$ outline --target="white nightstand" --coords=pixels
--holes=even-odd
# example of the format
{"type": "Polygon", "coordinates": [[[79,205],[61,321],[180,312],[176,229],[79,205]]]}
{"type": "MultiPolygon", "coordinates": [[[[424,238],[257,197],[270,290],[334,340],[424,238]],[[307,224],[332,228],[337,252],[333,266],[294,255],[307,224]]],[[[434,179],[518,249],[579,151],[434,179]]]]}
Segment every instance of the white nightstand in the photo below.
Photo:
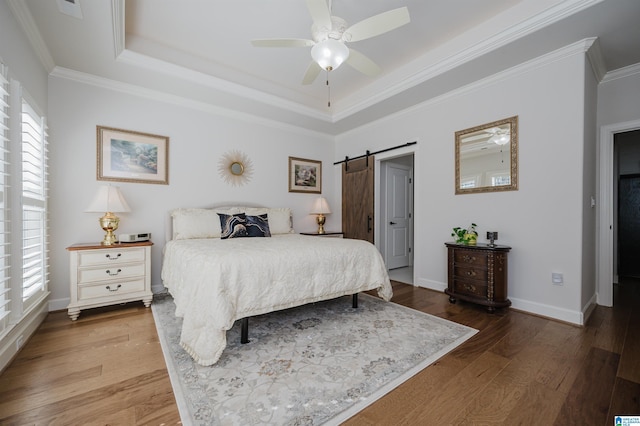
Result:
{"type": "Polygon", "coordinates": [[[70,253],[70,303],[68,307],[68,314],[72,320],[77,320],[81,310],[133,301],[142,300],[145,306],[149,308],[153,296],[151,290],[151,241],[136,243],[124,243],[105,246],[98,243],[76,244],[66,248],[70,253]]]}

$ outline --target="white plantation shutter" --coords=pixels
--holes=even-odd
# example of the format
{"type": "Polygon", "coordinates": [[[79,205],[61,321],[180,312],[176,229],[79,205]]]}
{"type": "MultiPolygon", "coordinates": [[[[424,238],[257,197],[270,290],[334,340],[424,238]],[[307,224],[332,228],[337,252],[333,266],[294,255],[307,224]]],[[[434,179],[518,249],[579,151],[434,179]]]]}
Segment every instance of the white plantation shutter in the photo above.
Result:
{"type": "Polygon", "coordinates": [[[9,155],[9,83],[7,79],[7,71],[4,65],[0,62],[0,336],[7,329],[9,324],[11,304],[10,271],[10,229],[9,222],[10,216],[7,204],[8,197],[9,155]]]}
{"type": "Polygon", "coordinates": [[[22,296],[26,306],[31,297],[47,289],[48,278],[47,221],[47,188],[48,184],[47,161],[47,137],[45,121],[25,99],[22,99],[22,121],[21,125],[22,139],[21,150],[22,184],[22,296]]]}

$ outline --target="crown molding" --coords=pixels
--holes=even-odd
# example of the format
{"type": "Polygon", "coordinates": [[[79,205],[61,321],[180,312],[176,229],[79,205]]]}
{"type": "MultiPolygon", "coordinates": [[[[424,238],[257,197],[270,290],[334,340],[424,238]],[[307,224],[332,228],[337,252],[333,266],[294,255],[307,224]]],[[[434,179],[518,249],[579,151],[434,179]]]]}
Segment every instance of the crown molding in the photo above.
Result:
{"type": "Polygon", "coordinates": [[[450,91],[439,96],[434,97],[412,106],[379,119],[348,130],[336,136],[343,137],[353,132],[394,119],[418,110],[427,106],[437,104],[449,99],[466,95],[472,92],[486,88],[519,75],[525,74],[537,69],[567,58],[577,55],[584,55],[594,43],[595,38],[587,38],[517,65],[505,70],[450,91]]]}
{"type": "Polygon", "coordinates": [[[116,58],[125,50],[125,7],[124,0],[112,0],[112,25],[113,31],[114,53],[114,58],[116,58]]]}
{"type": "Polygon", "coordinates": [[[586,54],[593,71],[596,78],[596,81],[601,82],[607,72],[603,54],[601,48],[600,41],[596,38],[592,38],[593,41],[591,45],[587,47],[586,54]]]}
{"type": "MultiPolygon", "coordinates": [[[[546,27],[601,2],[603,0],[571,0],[552,7],[524,21],[467,48],[445,59],[436,61],[433,65],[425,68],[420,71],[393,84],[387,84],[386,88],[375,93],[359,102],[355,102],[349,107],[344,109],[338,113],[334,114],[334,122],[341,120],[372,106],[384,100],[416,86],[497,49],[546,27]]],[[[398,75],[389,74],[390,80],[398,75]]],[[[349,102],[346,98],[343,103],[349,102]]]]}
{"type": "Polygon", "coordinates": [[[25,33],[37,56],[48,73],[49,73],[55,68],[55,63],[36,25],[25,1],[19,0],[7,0],[6,2],[21,27],[25,33]]]}
{"type": "Polygon", "coordinates": [[[608,72],[605,75],[601,82],[601,83],[605,83],[619,79],[629,77],[640,73],[640,62],[629,66],[608,72]]]}
{"type": "Polygon", "coordinates": [[[328,138],[333,141],[333,135],[285,123],[281,121],[269,119],[260,116],[226,108],[184,97],[170,94],[165,92],[105,78],[94,75],[56,66],[49,76],[68,80],[108,90],[148,99],[153,101],[162,102],[240,121],[295,133],[305,136],[328,138]]]}

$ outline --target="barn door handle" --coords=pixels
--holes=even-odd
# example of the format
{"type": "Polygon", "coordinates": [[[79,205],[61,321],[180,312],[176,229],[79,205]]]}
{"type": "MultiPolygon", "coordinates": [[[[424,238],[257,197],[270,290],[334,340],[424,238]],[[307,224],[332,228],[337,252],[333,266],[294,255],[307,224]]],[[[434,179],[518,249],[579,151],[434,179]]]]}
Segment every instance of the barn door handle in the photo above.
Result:
{"type": "Polygon", "coordinates": [[[395,225],[397,223],[392,221],[388,223],[391,225],[395,225]]]}
{"type": "Polygon", "coordinates": [[[372,230],[371,224],[372,218],[369,214],[367,217],[368,223],[368,232],[371,232],[372,230]]]}

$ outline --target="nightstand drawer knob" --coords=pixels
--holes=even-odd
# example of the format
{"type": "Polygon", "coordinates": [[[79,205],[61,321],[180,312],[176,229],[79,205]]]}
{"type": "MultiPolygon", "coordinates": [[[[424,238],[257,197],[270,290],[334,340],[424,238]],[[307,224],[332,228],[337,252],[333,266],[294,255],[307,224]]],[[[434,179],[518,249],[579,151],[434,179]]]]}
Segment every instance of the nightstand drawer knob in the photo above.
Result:
{"type": "Polygon", "coordinates": [[[108,253],[104,256],[106,257],[110,260],[117,260],[121,255],[121,253],[117,253],[117,255],[113,256],[109,253],[108,253]]]}
{"type": "Polygon", "coordinates": [[[117,271],[113,272],[111,270],[107,270],[105,271],[108,275],[112,276],[116,276],[123,270],[119,269],[117,271]]]}
{"type": "Polygon", "coordinates": [[[112,287],[108,285],[107,284],[106,289],[110,292],[114,292],[118,291],[121,287],[121,283],[120,285],[119,283],[115,289],[110,288],[112,287]]]}

